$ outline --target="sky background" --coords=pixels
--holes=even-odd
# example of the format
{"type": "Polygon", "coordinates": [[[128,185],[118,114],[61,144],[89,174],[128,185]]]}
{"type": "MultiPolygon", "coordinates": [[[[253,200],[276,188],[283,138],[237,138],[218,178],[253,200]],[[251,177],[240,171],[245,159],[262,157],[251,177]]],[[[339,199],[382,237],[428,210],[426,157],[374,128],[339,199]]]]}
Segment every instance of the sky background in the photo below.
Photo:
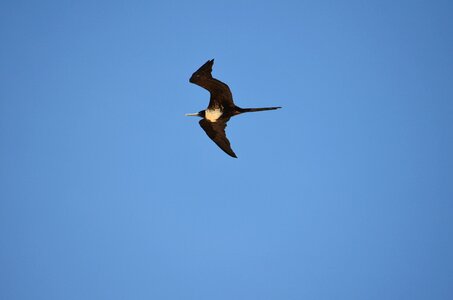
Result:
{"type": "Polygon", "coordinates": [[[1,1],[0,12],[0,299],[160,299],[412,299],[453,299],[453,3],[449,1],[238,1],[1,1]],[[215,57],[213,75],[229,85],[237,105],[244,107],[283,106],[282,110],[236,116],[226,130],[238,159],[227,156],[204,134],[196,119],[183,116],[206,108],[210,93],[188,82],[189,76],[205,62],[215,57]]]}

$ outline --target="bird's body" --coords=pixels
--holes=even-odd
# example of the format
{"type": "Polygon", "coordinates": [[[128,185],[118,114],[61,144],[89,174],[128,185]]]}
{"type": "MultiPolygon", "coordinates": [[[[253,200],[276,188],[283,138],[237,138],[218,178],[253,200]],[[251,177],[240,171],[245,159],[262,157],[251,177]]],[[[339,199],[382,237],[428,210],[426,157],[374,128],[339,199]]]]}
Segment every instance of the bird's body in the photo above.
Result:
{"type": "Polygon", "coordinates": [[[225,129],[230,118],[236,115],[247,112],[252,112],[277,109],[282,107],[250,108],[241,108],[235,105],[233,101],[232,94],[228,86],[224,83],[212,77],[211,73],[214,60],[209,60],[194,73],[192,75],[189,81],[202,87],[210,92],[210,101],[208,107],[206,109],[194,114],[186,114],[189,116],[198,116],[203,119],[198,122],[202,128],[206,133],[224,152],[233,157],[237,157],[233,150],[231,148],[230,143],[225,134],[225,129]]]}
{"type": "Polygon", "coordinates": [[[211,122],[216,122],[223,114],[223,110],[220,106],[219,108],[210,109],[206,109],[205,112],[205,119],[209,120],[211,122]]]}

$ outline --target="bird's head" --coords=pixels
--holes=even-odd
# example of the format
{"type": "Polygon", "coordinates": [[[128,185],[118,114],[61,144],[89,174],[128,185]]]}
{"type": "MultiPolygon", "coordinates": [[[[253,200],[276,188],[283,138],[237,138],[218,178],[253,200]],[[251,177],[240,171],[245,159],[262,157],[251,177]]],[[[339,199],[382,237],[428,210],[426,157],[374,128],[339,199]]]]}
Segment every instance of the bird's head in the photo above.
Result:
{"type": "Polygon", "coordinates": [[[204,118],[205,114],[205,113],[204,109],[203,111],[198,111],[200,112],[196,113],[184,114],[187,116],[195,116],[204,118]]]}

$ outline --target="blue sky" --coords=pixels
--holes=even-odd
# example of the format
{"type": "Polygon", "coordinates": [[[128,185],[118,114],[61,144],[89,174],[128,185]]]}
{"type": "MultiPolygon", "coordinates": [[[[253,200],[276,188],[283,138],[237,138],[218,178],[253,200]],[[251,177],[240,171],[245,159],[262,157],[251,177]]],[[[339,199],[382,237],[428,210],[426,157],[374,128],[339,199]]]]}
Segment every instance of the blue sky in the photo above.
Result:
{"type": "Polygon", "coordinates": [[[434,299],[453,298],[453,5],[448,1],[133,1],[4,1],[0,2],[0,299],[434,299]],[[283,106],[282,110],[238,116],[230,121],[227,132],[238,159],[229,158],[205,135],[195,118],[185,118],[184,113],[201,111],[208,103],[209,93],[187,81],[191,74],[205,61],[215,57],[214,76],[229,84],[237,104],[244,107],[283,106]]]}

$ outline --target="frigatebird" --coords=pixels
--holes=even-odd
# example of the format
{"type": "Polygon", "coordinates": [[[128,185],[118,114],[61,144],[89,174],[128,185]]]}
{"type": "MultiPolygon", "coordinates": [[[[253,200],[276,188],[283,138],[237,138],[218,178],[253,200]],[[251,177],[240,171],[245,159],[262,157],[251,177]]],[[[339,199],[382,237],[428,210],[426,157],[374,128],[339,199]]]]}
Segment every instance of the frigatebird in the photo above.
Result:
{"type": "Polygon", "coordinates": [[[214,59],[212,59],[203,64],[197,71],[193,73],[189,81],[204,88],[210,92],[210,101],[207,109],[191,114],[186,114],[186,116],[197,116],[202,118],[199,122],[200,126],[213,141],[226,153],[232,157],[237,158],[226,135],[225,130],[227,123],[231,117],[244,113],[279,109],[280,107],[248,108],[241,108],[235,105],[233,99],[232,94],[228,85],[212,77],[212,67],[214,63],[214,59]]]}

